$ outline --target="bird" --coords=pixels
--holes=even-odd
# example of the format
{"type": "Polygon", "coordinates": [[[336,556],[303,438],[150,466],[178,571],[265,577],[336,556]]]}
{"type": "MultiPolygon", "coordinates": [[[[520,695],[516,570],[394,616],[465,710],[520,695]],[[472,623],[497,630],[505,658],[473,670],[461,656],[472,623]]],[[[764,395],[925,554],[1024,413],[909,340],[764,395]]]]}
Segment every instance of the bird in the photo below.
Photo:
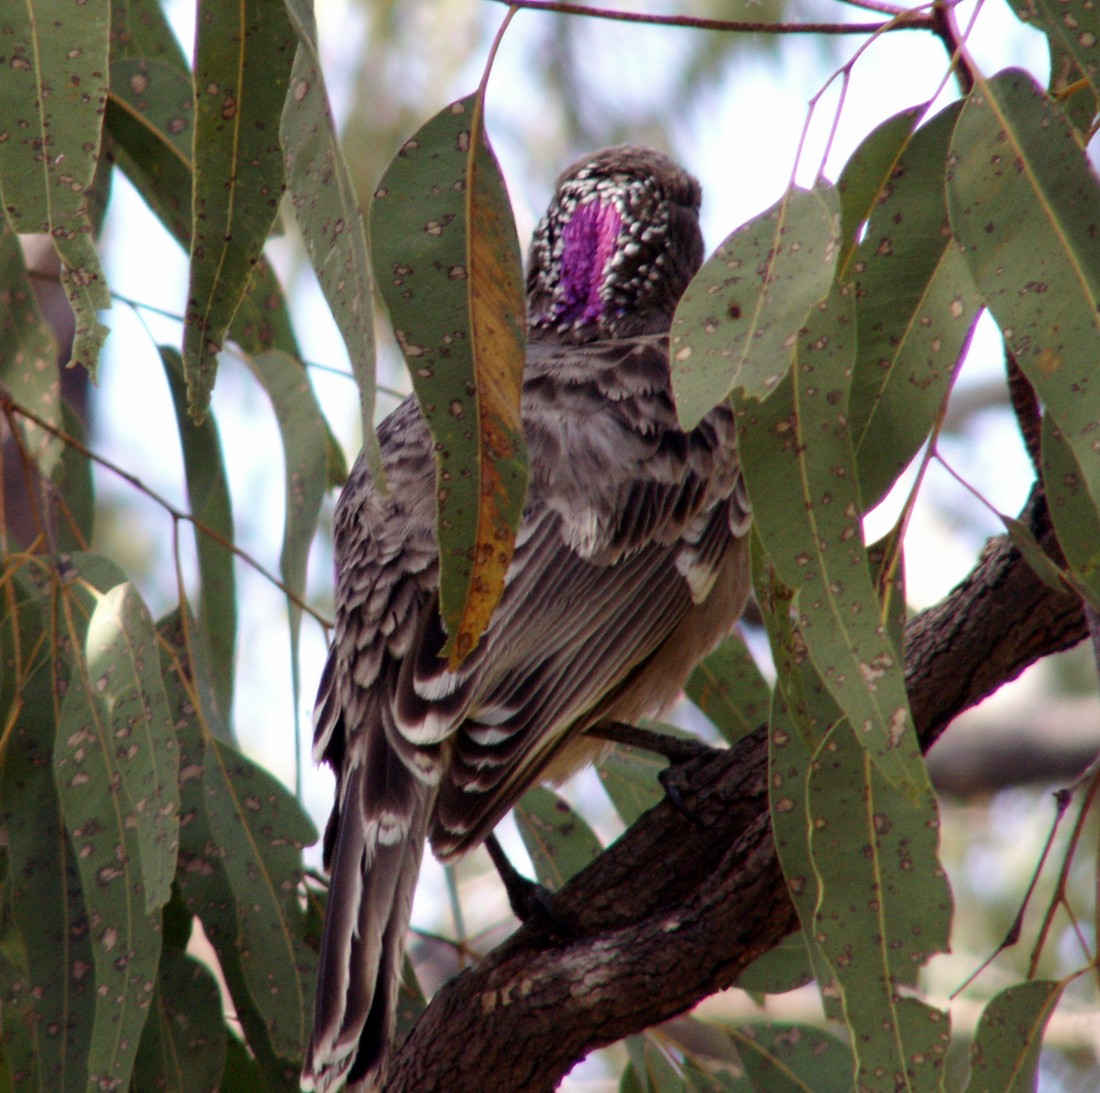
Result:
{"type": "Polygon", "coordinates": [[[734,416],[728,401],[714,408],[689,432],[678,424],[670,381],[669,332],[676,304],[703,260],[699,182],[663,152],[622,144],[584,156],[564,171],[530,244],[526,274],[528,341],[522,388],[522,424],[530,462],[526,498],[503,593],[480,642],[457,668],[439,653],[448,639],[440,618],[433,443],[414,397],[407,398],[377,428],[389,490],[379,490],[362,455],[353,467],[334,512],[336,623],[315,706],[314,757],[331,765],[336,777],[335,802],[322,847],[330,887],[320,953],[313,1028],[302,1071],[302,1090],[378,1090],[386,1078],[411,905],[425,843],[446,863],[481,844],[527,789],[541,780],[560,781],[609,747],[592,732],[601,724],[657,716],[677,699],[691,670],[735,627],[749,593],[748,538],[752,514],[739,464],[734,416]]]}

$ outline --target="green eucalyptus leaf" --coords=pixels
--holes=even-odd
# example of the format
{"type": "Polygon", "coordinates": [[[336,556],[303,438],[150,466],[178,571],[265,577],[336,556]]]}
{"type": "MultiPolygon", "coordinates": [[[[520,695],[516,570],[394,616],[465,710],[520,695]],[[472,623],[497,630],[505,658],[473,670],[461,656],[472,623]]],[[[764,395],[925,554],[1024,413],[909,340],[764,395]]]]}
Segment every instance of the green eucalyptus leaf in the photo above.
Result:
{"type": "Polygon", "coordinates": [[[1100,417],[1100,387],[1096,383],[1096,346],[1100,333],[1100,255],[1093,240],[1100,227],[1100,189],[1065,113],[1021,70],[1008,70],[988,80],[980,80],[961,111],[951,145],[947,191],[952,226],[983,299],[999,325],[1012,354],[1072,450],[1093,505],[1100,508],[1100,446],[1095,439],[1096,422],[1100,417]]]}
{"type": "Polygon", "coordinates": [[[88,1082],[87,1063],[97,1005],[91,934],[82,884],[73,846],[66,830],[53,773],[52,757],[57,735],[62,661],[52,658],[49,632],[50,600],[18,573],[9,573],[0,598],[0,707],[8,731],[0,773],[0,826],[4,832],[6,865],[0,885],[0,899],[10,917],[3,941],[4,960],[0,962],[0,995],[4,1016],[4,1060],[10,1072],[26,1074],[29,1088],[67,1093],[86,1093],[88,1082]]]}
{"type": "Polygon", "coordinates": [[[206,413],[216,374],[217,355],[244,296],[252,272],[275,221],[285,182],[283,157],[277,134],[298,40],[281,5],[251,0],[233,6],[217,0],[198,0],[194,76],[197,89],[192,160],[194,171],[191,263],[183,351],[190,410],[196,422],[206,413]]]}
{"type": "Polygon", "coordinates": [[[641,815],[659,803],[665,796],[665,791],[658,780],[658,774],[668,766],[667,760],[659,754],[615,744],[597,761],[596,770],[602,784],[624,824],[630,826],[641,815]]]}
{"type": "Polygon", "coordinates": [[[7,222],[16,233],[48,233],[62,262],[62,282],[76,321],[71,363],[81,365],[94,377],[107,328],[98,321],[97,312],[112,305],[93,241],[94,185],[100,162],[101,133],[108,89],[109,0],[88,0],[78,5],[55,0],[36,0],[30,3],[5,4],[0,19],[0,100],[5,106],[5,139],[0,140],[0,193],[7,222]]]}
{"type": "Polygon", "coordinates": [[[916,986],[917,970],[934,954],[948,950],[952,902],[947,880],[938,860],[938,813],[933,793],[914,795],[909,788],[891,784],[872,762],[846,721],[841,722],[814,755],[808,778],[808,813],[811,855],[820,886],[814,918],[814,937],[832,968],[858,1060],[858,1086],[869,1089],[895,1089],[895,1075],[904,1075],[904,1090],[940,1093],[942,1070],[950,1035],[948,1015],[912,997],[903,997],[899,988],[916,986]]]}
{"type": "Polygon", "coordinates": [[[387,169],[375,193],[369,217],[375,274],[437,452],[437,522],[440,545],[440,610],[449,639],[443,653],[454,667],[476,646],[503,589],[526,491],[526,453],[520,421],[520,398],[526,339],[525,299],[518,240],[503,180],[480,121],[481,104],[474,95],[448,105],[407,141],[387,169]]]}
{"type": "Polygon", "coordinates": [[[742,1061],[755,1089],[775,1093],[848,1093],[852,1088],[853,1059],[851,1049],[831,1033],[809,1025],[769,1023],[753,1021],[742,1026],[731,1033],[742,1061]]]}
{"type": "Polygon", "coordinates": [[[237,608],[234,556],[228,545],[234,542],[234,524],[231,500],[218,427],[213,415],[208,415],[199,426],[191,420],[188,410],[188,396],[181,357],[175,349],[161,346],[160,354],[172,397],[183,457],[189,503],[192,514],[201,525],[194,528],[200,580],[198,625],[206,645],[217,702],[224,718],[228,718],[232,705],[236,656],[237,608]]]}
{"type": "Polygon", "coordinates": [[[902,659],[881,622],[879,601],[863,541],[860,501],[847,419],[848,387],[854,350],[853,293],[837,287],[826,302],[815,309],[797,345],[797,365],[764,403],[749,401],[738,410],[738,433],[742,463],[759,539],[783,584],[797,593],[798,627],[816,669],[877,765],[889,779],[921,794],[928,785],[909,710],[902,659]]]}
{"type": "Polygon", "coordinates": [[[771,690],[739,633],[734,633],[724,640],[719,647],[694,669],[685,686],[685,693],[714,724],[728,743],[732,743],[760,726],[766,719],[771,700],[771,690]]]}
{"type": "Polygon", "coordinates": [[[62,634],[71,652],[71,667],[60,709],[53,770],[65,823],[73,845],[89,918],[96,989],[95,1017],[88,1059],[88,1081],[94,1083],[127,1083],[151,1001],[161,943],[160,908],[168,901],[179,839],[178,748],[160,670],[156,636],[149,613],[135,591],[111,563],[91,554],[71,558],[59,608],[62,634]]]}
{"type": "Polygon", "coordinates": [[[873,211],[854,259],[858,345],[849,406],[850,428],[856,450],[862,505],[869,510],[881,500],[932,432],[977,319],[980,302],[968,268],[949,228],[943,180],[949,142],[962,104],[955,103],[917,131],[899,155],[890,182],[873,211]]]}
{"type": "Polygon", "coordinates": [[[1036,1087],[1042,1038],[1047,1023],[1062,994],[1065,983],[1037,980],[1008,987],[988,1002],[982,1014],[971,1051],[971,1075],[965,1093],[1031,1093],[1036,1087]]]}
{"type": "Polygon", "coordinates": [[[215,979],[206,967],[177,948],[166,945],[162,952],[156,989],[135,1064],[131,1093],[151,1093],[169,1089],[176,1093],[218,1093],[225,1062],[226,1040],[220,993],[215,979]]]}
{"type": "Polygon", "coordinates": [[[555,891],[598,856],[603,847],[585,821],[560,797],[544,787],[536,786],[523,795],[514,812],[516,822],[535,869],[539,883],[555,891]]]}
{"type": "Polygon", "coordinates": [[[1051,60],[1051,91],[1071,94],[1071,101],[1066,107],[1078,114],[1081,129],[1087,128],[1095,116],[1100,105],[1100,14],[1091,0],[1013,0],[1011,6],[1020,20],[1038,29],[1048,37],[1051,60]],[[1069,90],[1080,81],[1087,86],[1069,90]]]}
{"type": "Polygon", "coordinates": [[[211,676],[202,645],[193,639],[194,620],[177,612],[160,623],[164,677],[176,723],[181,755],[181,806],[189,821],[181,830],[179,888],[187,907],[199,920],[216,951],[249,1047],[272,1089],[289,1089],[286,1060],[298,1057],[305,1038],[316,958],[303,942],[306,917],[298,905],[302,847],[316,839],[315,831],[295,800],[278,782],[224,743],[226,732],[212,698],[211,676]]]}
{"type": "Polygon", "coordinates": [[[279,132],[285,151],[290,201],[303,235],[308,255],[347,347],[359,391],[364,447],[375,480],[381,479],[381,455],[374,428],[375,404],[375,356],[371,270],[367,250],[366,234],[349,168],[342,152],[328,100],[318,50],[312,4],[304,0],[287,0],[286,8],[299,43],[279,132]]]}
{"type": "Polygon", "coordinates": [[[798,335],[811,308],[825,298],[834,275],[839,239],[839,201],[835,190],[823,184],[810,192],[792,187],[778,203],[733,232],[708,259],[688,287],[676,309],[671,328],[672,387],[681,426],[689,430],[732,391],[738,388],[746,398],[766,399],[789,369],[798,335]]]}
{"type": "MultiPolygon", "coordinates": [[[[32,412],[49,425],[61,428],[63,415],[61,401],[57,343],[37,306],[25,264],[19,238],[6,221],[0,221],[0,283],[6,290],[0,294],[0,387],[16,404],[32,412]]],[[[42,474],[49,476],[62,456],[63,441],[29,419],[19,417],[16,410],[24,450],[42,474]]]]}
{"type": "Polygon", "coordinates": [[[852,274],[848,266],[857,246],[862,228],[873,214],[876,205],[890,194],[901,154],[905,151],[928,104],[924,103],[906,109],[881,123],[859,145],[846,164],[836,185],[841,207],[841,223],[840,238],[842,250],[838,265],[839,275],[846,278],[852,274]]]}

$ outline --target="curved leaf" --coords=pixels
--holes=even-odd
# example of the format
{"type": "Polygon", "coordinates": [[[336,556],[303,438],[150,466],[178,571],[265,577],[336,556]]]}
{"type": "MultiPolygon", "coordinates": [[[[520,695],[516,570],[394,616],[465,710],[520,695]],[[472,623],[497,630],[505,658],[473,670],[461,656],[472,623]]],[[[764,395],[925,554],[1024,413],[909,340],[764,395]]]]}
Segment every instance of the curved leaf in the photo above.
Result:
{"type": "Polygon", "coordinates": [[[630,827],[640,815],[659,803],[665,796],[665,791],[658,779],[659,773],[668,766],[667,759],[655,753],[615,744],[597,762],[596,769],[600,782],[624,824],[630,827]]]}
{"type": "Polygon", "coordinates": [[[218,0],[199,0],[194,78],[197,90],[193,151],[194,174],[191,261],[183,350],[190,411],[196,422],[204,416],[213,388],[219,352],[276,217],[285,181],[282,152],[276,135],[288,85],[297,40],[281,5],[249,0],[230,5],[218,0]]]}
{"type": "Polygon", "coordinates": [[[1095,116],[1100,100],[1100,14],[1092,0],[1014,0],[1010,5],[1020,20],[1041,30],[1048,37],[1051,60],[1051,90],[1066,93],[1077,81],[1084,81],[1087,86],[1075,88],[1067,108],[1078,113],[1084,129],[1095,116]]]}
{"type": "MultiPolygon", "coordinates": [[[[280,563],[283,584],[300,599],[304,598],[308,560],[329,478],[329,450],[327,426],[305,367],[301,361],[276,350],[251,358],[249,362],[272,402],[283,445],[285,476],[285,519],[280,563]]],[[[288,597],[287,604],[289,627],[293,709],[297,734],[300,688],[299,643],[301,608],[288,597]]]]}
{"type": "MultiPolygon", "coordinates": [[[[58,545],[62,552],[87,551],[93,540],[96,514],[96,499],[92,460],[73,444],[63,444],[61,457],[53,472],[53,481],[56,487],[59,512],[58,545]]],[[[63,427],[66,435],[83,446],[85,440],[83,423],[71,406],[62,401],[63,427]]]]}
{"type": "Polygon", "coordinates": [[[73,843],[89,920],[96,987],[96,1009],[88,1063],[88,1080],[93,1083],[125,1083],[129,1077],[149,1007],[161,945],[159,909],[167,902],[175,869],[179,830],[178,749],[162,680],[155,632],[144,604],[111,564],[93,555],[74,556],[60,604],[61,629],[72,652],[71,671],[60,710],[53,768],[65,823],[73,843]]]}
{"type": "Polygon", "coordinates": [[[111,307],[110,296],[94,245],[91,219],[92,189],[99,161],[103,115],[108,91],[109,0],[88,0],[80,5],[34,0],[29,3],[5,4],[0,15],[0,100],[5,106],[5,139],[0,141],[0,194],[9,224],[18,233],[48,233],[62,261],[62,282],[76,321],[72,363],[84,366],[93,377],[107,328],[98,321],[97,311],[111,307]]]}
{"type": "Polygon", "coordinates": [[[316,959],[302,941],[304,918],[298,903],[302,847],[316,840],[316,833],[295,799],[279,783],[224,742],[225,730],[209,700],[210,674],[202,648],[187,637],[194,622],[175,613],[158,625],[164,644],[162,665],[179,739],[181,758],[181,806],[189,820],[181,830],[179,887],[188,909],[199,918],[217,954],[248,1043],[273,1088],[286,1088],[284,1059],[297,1058],[304,1042],[316,959]]]}
{"type": "Polygon", "coordinates": [[[819,674],[886,777],[921,792],[928,785],[910,714],[901,658],[886,632],[863,541],[860,502],[846,414],[853,348],[853,295],[850,289],[835,289],[826,303],[815,309],[797,345],[797,365],[765,403],[747,402],[738,411],[738,432],[742,464],[760,540],[784,584],[797,591],[798,625],[819,674]]]}
{"type": "Polygon", "coordinates": [[[765,1090],[769,1093],[848,1093],[852,1088],[852,1053],[849,1046],[827,1031],[807,1025],[795,1025],[753,1021],[737,1029],[732,1038],[755,1090],[765,1090]]]}
{"type": "MultiPolygon", "coordinates": [[[[0,294],[0,387],[17,403],[56,427],[61,427],[63,415],[60,392],[60,376],[57,361],[57,344],[49,327],[39,312],[27,272],[19,239],[6,221],[0,221],[0,284],[5,288],[0,294]]],[[[23,420],[20,427],[27,452],[43,475],[49,476],[62,455],[63,442],[29,420],[23,420]]]]}
{"type": "Polygon", "coordinates": [[[839,203],[835,189],[822,185],[810,192],[792,187],[777,204],[733,232],[708,259],[687,288],[675,312],[671,328],[672,386],[681,427],[689,430],[736,387],[748,398],[765,399],[788,371],[798,335],[811,308],[826,296],[834,274],[839,238],[839,203]]]}
{"type": "Polygon", "coordinates": [[[953,104],[916,132],[898,159],[890,183],[875,208],[855,257],[857,352],[849,405],[850,428],[856,449],[862,504],[866,510],[877,505],[930,434],[976,321],[980,304],[969,270],[950,232],[943,181],[948,146],[961,105],[953,104]]]}
{"type": "Polygon", "coordinates": [[[948,176],[948,200],[952,226],[975,281],[1017,361],[1073,451],[1094,506],[1100,509],[1100,445],[1095,438],[1100,412],[1100,386],[1097,382],[1096,347],[1100,334],[1100,254],[1094,241],[1100,229],[1100,187],[1062,110],[1021,70],[1008,70],[993,78],[980,81],[965,103],[951,143],[948,176]]]}
{"type": "Polygon", "coordinates": [[[1062,994],[1065,983],[1037,980],[1009,987],[990,1000],[982,1014],[971,1052],[971,1076],[966,1093],[1031,1093],[1036,1087],[1043,1031],[1062,994]]]}
{"type": "Polygon", "coordinates": [[[218,984],[207,968],[178,949],[166,944],[162,953],[156,989],[135,1065],[132,1093],[152,1093],[159,1090],[171,1090],[175,1093],[214,1093],[220,1089],[226,1051],[226,1030],[218,984]]]}
{"type": "Polygon", "coordinates": [[[846,722],[840,723],[813,757],[808,779],[808,815],[811,854],[820,885],[813,926],[815,939],[833,969],[858,1060],[858,1088],[940,1092],[942,1068],[951,1034],[948,1015],[914,998],[901,996],[900,987],[915,987],[918,970],[933,954],[948,950],[952,903],[947,880],[937,858],[939,821],[933,793],[915,794],[884,779],[846,722]]]}
{"type": "Polygon", "coordinates": [[[525,302],[518,240],[499,166],[480,124],[477,96],[469,96],[446,107],[406,142],[387,170],[375,194],[370,215],[374,270],[437,450],[437,518],[441,557],[440,604],[449,640],[444,652],[455,666],[476,646],[502,591],[525,495],[527,470],[520,418],[521,381],[525,352],[525,302]]]}
{"type": "Polygon", "coordinates": [[[846,163],[836,185],[841,209],[840,243],[842,248],[838,263],[839,277],[850,277],[849,263],[858,245],[861,228],[872,215],[877,204],[890,194],[892,177],[896,174],[898,159],[907,146],[928,104],[923,103],[904,110],[883,122],[864,139],[846,163]]]}
{"type": "Polygon", "coordinates": [[[220,543],[200,527],[194,527],[200,582],[198,623],[206,644],[217,703],[223,718],[228,719],[232,707],[236,654],[237,622],[236,588],[233,552],[225,545],[234,541],[233,514],[219,432],[215,419],[210,415],[198,426],[192,421],[188,412],[188,397],[181,358],[176,350],[162,346],[159,351],[171,392],[183,458],[189,504],[194,517],[224,540],[220,543]]]}
{"type": "MultiPolygon", "coordinates": [[[[1078,589],[1095,607],[1100,610],[1100,514],[1086,487],[1080,466],[1070,445],[1066,442],[1051,414],[1043,417],[1041,446],[1042,456],[1042,478],[1056,535],[1072,575],[1080,582],[1078,589]]],[[[1036,543],[1025,546],[1016,542],[1038,574],[1049,584],[1053,581],[1060,588],[1057,566],[1036,543]]],[[[1014,522],[1009,527],[1010,533],[1021,534],[1014,522]]]]}
{"type": "Polygon", "coordinates": [[[341,150],[329,104],[318,54],[312,4],[302,0],[286,0],[286,10],[300,42],[291,76],[291,92],[287,97],[279,129],[285,153],[289,195],[312,265],[347,347],[359,392],[364,449],[375,480],[380,480],[383,467],[374,426],[375,404],[375,357],[372,284],[365,229],[346,160],[341,150]]]}
{"type": "Polygon", "coordinates": [[[3,704],[3,724],[8,727],[0,770],[0,821],[5,835],[7,864],[0,888],[5,913],[4,960],[0,962],[5,1063],[12,1073],[26,1073],[32,1088],[69,1093],[85,1093],[88,1086],[87,1060],[97,1005],[91,936],[82,886],[73,847],[63,820],[51,762],[57,733],[63,661],[50,658],[49,599],[40,596],[18,573],[8,573],[0,590],[0,695],[18,705],[3,704]]]}
{"type": "Polygon", "coordinates": [[[685,693],[714,724],[728,743],[732,743],[761,725],[766,719],[771,700],[771,690],[739,633],[734,633],[724,640],[721,645],[694,669],[685,686],[685,693]]]}

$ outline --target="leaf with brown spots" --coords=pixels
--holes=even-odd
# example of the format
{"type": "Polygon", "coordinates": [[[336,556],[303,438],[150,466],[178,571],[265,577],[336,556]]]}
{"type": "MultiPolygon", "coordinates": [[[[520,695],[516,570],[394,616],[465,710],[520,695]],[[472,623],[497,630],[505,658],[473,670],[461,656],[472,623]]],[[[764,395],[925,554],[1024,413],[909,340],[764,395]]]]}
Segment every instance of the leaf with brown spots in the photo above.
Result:
{"type": "Polygon", "coordinates": [[[1067,97],[1066,105],[1081,130],[1087,129],[1094,119],[1100,106],[1100,11],[1092,0],[1012,0],[1011,6],[1020,20],[1036,28],[1047,36],[1050,51],[1051,71],[1050,89],[1055,95],[1067,97]]]}
{"type": "Polygon", "coordinates": [[[441,562],[440,609],[449,638],[444,652],[455,667],[478,643],[503,590],[525,494],[527,470],[520,415],[521,384],[526,342],[525,303],[519,246],[504,183],[480,121],[480,106],[476,94],[449,105],[406,142],[387,170],[375,194],[369,218],[376,276],[437,451],[437,520],[441,562]]]}
{"type": "Polygon", "coordinates": [[[1100,231],[1100,186],[1061,107],[1021,70],[1008,70],[990,79],[979,79],[956,124],[948,159],[947,188],[951,224],[983,300],[993,314],[1015,359],[1071,449],[1094,509],[1100,511],[1100,390],[1096,348],[1100,337],[1100,253],[1095,242],[1100,231]]]}
{"type": "Polygon", "coordinates": [[[194,178],[191,259],[183,348],[191,418],[200,422],[207,409],[216,377],[217,356],[246,291],[251,276],[276,217],[285,184],[285,172],[278,131],[298,39],[281,5],[265,5],[261,16],[257,0],[237,4],[200,0],[197,17],[194,81],[196,92],[193,155],[194,178]]]}
{"type": "Polygon", "coordinates": [[[849,407],[850,428],[856,450],[862,502],[866,510],[874,507],[897,479],[932,431],[979,313],[980,302],[967,265],[948,229],[943,177],[948,144],[961,106],[955,103],[917,131],[899,155],[889,184],[871,213],[865,237],[855,252],[852,277],[856,284],[856,324],[859,336],[849,407]]]}
{"type": "MultiPolygon", "coordinates": [[[[56,342],[36,303],[19,239],[6,222],[0,222],[0,283],[7,290],[0,294],[0,386],[17,403],[29,409],[55,427],[61,428],[63,415],[56,342]]],[[[62,455],[62,441],[32,422],[15,417],[27,452],[43,475],[50,476],[62,455]]]]}
{"type": "MultiPolygon", "coordinates": [[[[130,0],[112,5],[111,87],[105,121],[114,160],[183,249],[190,248],[192,215],[191,207],[194,99],[191,70],[157,0],[130,0]]],[[[291,354],[298,353],[283,292],[269,264],[261,256],[252,273],[227,335],[252,354],[275,347],[291,354]]],[[[335,484],[343,479],[334,467],[335,484]]]]}
{"type": "Polygon", "coordinates": [[[794,592],[799,629],[814,665],[845,716],[859,729],[860,740],[886,778],[922,793],[928,784],[910,714],[901,657],[889,635],[863,539],[862,514],[847,412],[855,336],[853,291],[835,286],[828,299],[814,309],[796,347],[796,364],[767,401],[745,400],[736,413],[741,459],[759,538],[781,581],[794,592]]]}
{"type": "Polygon", "coordinates": [[[1028,1093],[1037,1088],[1039,1059],[1045,1028],[1066,987],[1065,982],[1036,980],[1009,987],[992,998],[983,1011],[971,1050],[971,1077],[966,1093],[1028,1093]]]}
{"type": "Polygon", "coordinates": [[[735,632],[694,669],[685,686],[685,693],[713,723],[729,744],[751,732],[766,720],[771,698],[771,689],[761,673],[739,632],[735,632]]]}
{"type": "MultiPolygon", "coordinates": [[[[306,1034],[316,957],[303,941],[305,917],[299,902],[303,847],[316,839],[316,830],[293,796],[277,780],[247,759],[226,740],[228,734],[212,699],[211,675],[202,646],[193,640],[194,620],[175,612],[158,625],[162,643],[162,668],[179,741],[181,759],[180,800],[187,823],[181,826],[178,883],[185,905],[202,923],[207,938],[215,948],[249,1046],[268,1075],[277,1075],[287,1068],[279,1059],[297,1058],[306,1034]]],[[[272,1088],[286,1088],[280,1079],[268,1077],[272,1088]]]]}
{"type": "Polygon", "coordinates": [[[791,188],[778,203],[733,232],[708,259],[687,288],[675,312],[671,329],[672,385],[681,427],[690,429],[735,388],[748,397],[765,399],[789,369],[797,337],[811,307],[824,298],[833,279],[839,240],[839,202],[834,188],[823,184],[811,191],[791,188]]]}
{"type": "Polygon", "coordinates": [[[900,156],[908,145],[927,107],[927,103],[905,109],[879,125],[861,143],[846,163],[837,183],[841,209],[840,254],[838,260],[839,274],[846,278],[851,276],[850,263],[860,240],[861,230],[873,214],[876,206],[889,195],[900,156]]]}
{"type": "Polygon", "coordinates": [[[89,1083],[105,1088],[127,1084],[155,981],[161,943],[160,908],[167,902],[175,870],[179,833],[178,749],[161,674],[155,631],[147,610],[123,575],[104,558],[88,554],[72,556],[65,584],[59,589],[58,622],[70,653],[68,678],[63,680],[53,767],[58,795],[81,879],[90,928],[96,992],[95,1015],[87,1065],[89,1083]]]}
{"type": "Polygon", "coordinates": [[[1064,575],[1036,542],[1022,543],[1019,538],[1027,529],[1020,529],[1003,517],[1018,547],[1045,582],[1059,588],[1063,578],[1068,579],[1096,610],[1100,610],[1100,513],[1086,487],[1080,466],[1071,447],[1066,442],[1051,415],[1046,414],[1042,424],[1042,478],[1055,531],[1070,571],[1064,575]]]}
{"type": "Polygon", "coordinates": [[[350,172],[338,140],[320,62],[312,3],[305,0],[287,0],[286,8],[299,41],[279,133],[285,151],[289,197],[317,278],[347,347],[359,394],[364,448],[374,477],[381,478],[381,455],[375,431],[375,356],[372,281],[364,224],[350,172]]]}
{"type": "Polygon", "coordinates": [[[7,866],[0,880],[0,901],[5,909],[5,959],[0,962],[0,1001],[4,1016],[4,1064],[8,1073],[26,1075],[25,1088],[70,1093],[87,1093],[86,1063],[97,1003],[93,958],[85,898],[70,839],[63,819],[51,760],[56,741],[59,697],[56,686],[69,666],[51,647],[52,606],[48,595],[13,566],[0,589],[0,715],[6,728],[0,772],[0,823],[4,832],[7,866]]]}
{"type": "Polygon", "coordinates": [[[948,950],[952,906],[951,891],[938,859],[939,817],[933,793],[913,794],[910,787],[889,784],[845,720],[834,729],[814,755],[808,776],[808,824],[811,856],[821,885],[813,922],[814,935],[834,973],[858,1062],[858,1088],[939,1092],[950,1031],[948,1015],[913,997],[903,997],[902,990],[916,987],[918,971],[932,955],[948,950]],[[891,1075],[887,1085],[878,1076],[891,1075]]]}
{"type": "Polygon", "coordinates": [[[552,890],[562,887],[571,877],[589,864],[602,850],[601,843],[588,825],[565,800],[545,787],[537,786],[526,793],[515,808],[515,819],[525,846],[531,858],[539,882],[552,890]]]}
{"type": "Polygon", "coordinates": [[[4,104],[3,138],[0,142],[0,196],[7,221],[16,233],[48,233],[62,262],[62,282],[76,321],[72,360],[94,375],[107,328],[97,320],[97,312],[112,305],[93,240],[92,209],[94,179],[99,161],[103,116],[108,90],[108,39],[110,6],[106,0],[88,0],[83,4],[46,6],[26,3],[3,4],[0,18],[0,103],[4,104]]]}

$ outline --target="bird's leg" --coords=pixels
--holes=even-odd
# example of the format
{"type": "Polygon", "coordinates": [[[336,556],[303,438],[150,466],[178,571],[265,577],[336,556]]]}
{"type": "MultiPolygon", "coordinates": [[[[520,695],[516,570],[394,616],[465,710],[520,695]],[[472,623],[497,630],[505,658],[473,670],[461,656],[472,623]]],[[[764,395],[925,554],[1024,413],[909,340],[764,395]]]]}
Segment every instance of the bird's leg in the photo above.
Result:
{"type": "Polygon", "coordinates": [[[554,911],[551,905],[552,893],[544,886],[522,875],[512,863],[503,850],[494,834],[490,833],[485,840],[485,846],[505,888],[511,909],[521,923],[537,925],[551,936],[559,940],[567,939],[572,935],[569,927],[554,911]]]}
{"type": "Polygon", "coordinates": [[[699,741],[617,721],[603,721],[587,730],[590,735],[664,756],[668,759],[670,765],[659,772],[658,778],[670,804],[690,821],[697,824],[702,823],[688,805],[684,797],[683,779],[678,777],[678,768],[692,760],[711,753],[715,750],[712,746],[699,741]]]}
{"type": "Polygon", "coordinates": [[[713,751],[712,746],[699,741],[622,722],[604,720],[586,730],[588,735],[664,756],[673,765],[680,765],[713,751]]]}

